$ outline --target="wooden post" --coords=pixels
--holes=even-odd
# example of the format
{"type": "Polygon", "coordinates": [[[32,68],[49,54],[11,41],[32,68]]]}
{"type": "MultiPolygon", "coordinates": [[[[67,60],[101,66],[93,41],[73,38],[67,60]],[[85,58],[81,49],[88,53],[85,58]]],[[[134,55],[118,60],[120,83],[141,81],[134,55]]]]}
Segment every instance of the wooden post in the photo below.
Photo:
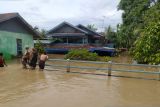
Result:
{"type": "Polygon", "coordinates": [[[109,61],[108,64],[108,76],[111,76],[112,66],[112,61],[109,61]]]}
{"type": "Polygon", "coordinates": [[[70,72],[70,59],[67,59],[67,70],[66,68],[67,72],[70,72]]]}
{"type": "Polygon", "coordinates": [[[160,64],[158,64],[158,71],[159,69],[158,79],[160,82],[160,64]]]}

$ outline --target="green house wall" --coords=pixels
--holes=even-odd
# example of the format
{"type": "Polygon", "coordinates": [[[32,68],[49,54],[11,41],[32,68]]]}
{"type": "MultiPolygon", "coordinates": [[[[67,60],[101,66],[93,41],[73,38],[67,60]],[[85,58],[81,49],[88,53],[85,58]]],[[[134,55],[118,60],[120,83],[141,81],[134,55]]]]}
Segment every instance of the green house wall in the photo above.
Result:
{"type": "Polygon", "coordinates": [[[0,30],[0,52],[4,52],[3,53],[6,59],[10,59],[12,55],[13,56],[16,56],[17,54],[17,44],[16,40],[19,39],[23,40],[22,41],[22,48],[24,53],[25,47],[26,46],[33,47],[34,45],[33,40],[33,36],[29,34],[25,33],[19,33],[15,32],[3,31],[0,30]]]}
{"type": "Polygon", "coordinates": [[[17,17],[13,18],[12,18],[6,21],[0,23],[0,53],[1,51],[4,55],[6,59],[10,59],[13,56],[17,56],[18,52],[17,54],[17,39],[21,39],[22,41],[22,52],[23,54],[26,46],[32,47],[34,46],[33,39],[33,35],[34,35],[28,27],[29,26],[26,26],[23,22],[23,20],[22,20],[17,17]]]}

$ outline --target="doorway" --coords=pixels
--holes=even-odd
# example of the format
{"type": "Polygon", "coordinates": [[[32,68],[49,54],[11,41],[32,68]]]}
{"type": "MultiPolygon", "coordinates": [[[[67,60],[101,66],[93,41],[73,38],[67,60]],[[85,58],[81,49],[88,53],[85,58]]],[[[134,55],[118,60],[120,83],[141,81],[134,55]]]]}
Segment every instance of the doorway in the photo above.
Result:
{"type": "Polygon", "coordinates": [[[18,39],[16,40],[17,44],[17,56],[22,56],[22,40],[21,39],[18,39]]]}

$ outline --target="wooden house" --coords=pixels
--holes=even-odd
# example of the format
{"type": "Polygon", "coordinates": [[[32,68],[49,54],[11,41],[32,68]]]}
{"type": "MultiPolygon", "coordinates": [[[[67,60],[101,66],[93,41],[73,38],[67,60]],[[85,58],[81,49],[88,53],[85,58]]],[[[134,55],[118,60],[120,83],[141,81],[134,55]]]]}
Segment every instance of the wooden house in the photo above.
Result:
{"type": "Polygon", "coordinates": [[[87,31],[88,41],[89,44],[97,45],[101,45],[102,42],[100,41],[105,38],[100,34],[84,26],[80,24],[76,26],[78,27],[78,28],[85,31],[86,33],[87,31]]]}
{"type": "Polygon", "coordinates": [[[89,29],[84,26],[81,25],[75,26],[67,22],[62,22],[62,23],[58,25],[52,29],[47,32],[46,36],[50,38],[50,37],[54,39],[57,39],[57,42],[55,42],[51,45],[54,47],[62,47],[66,48],[64,47],[79,48],[77,47],[82,48],[88,46],[94,45],[98,45],[100,44],[100,40],[103,36],[89,29]]]}
{"type": "Polygon", "coordinates": [[[7,13],[5,14],[0,14],[0,52],[4,53],[5,57],[11,57],[13,54],[13,56],[22,55],[25,49],[25,46],[32,47],[34,46],[33,40],[34,38],[38,38],[39,36],[38,34],[18,13],[7,13]]]}

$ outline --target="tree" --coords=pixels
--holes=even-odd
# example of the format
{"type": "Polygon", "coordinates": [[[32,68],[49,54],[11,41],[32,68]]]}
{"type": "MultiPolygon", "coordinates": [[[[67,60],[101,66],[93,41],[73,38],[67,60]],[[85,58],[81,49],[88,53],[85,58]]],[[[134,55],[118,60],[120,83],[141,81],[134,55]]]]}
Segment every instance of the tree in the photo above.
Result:
{"type": "Polygon", "coordinates": [[[117,27],[117,45],[118,49],[119,47],[123,48],[127,48],[125,47],[129,45],[125,45],[129,42],[127,42],[128,40],[126,38],[126,34],[125,36],[123,29],[124,31],[124,26],[123,26],[120,24],[118,24],[117,27]]]}
{"type": "Polygon", "coordinates": [[[133,55],[136,60],[141,63],[145,63],[158,64],[160,63],[160,32],[160,3],[157,2],[154,6],[150,7],[150,8],[146,13],[144,17],[144,22],[146,23],[144,23],[146,27],[144,29],[142,33],[141,31],[140,37],[136,40],[135,45],[134,52],[133,50],[133,55]]]}
{"type": "Polygon", "coordinates": [[[117,45],[117,40],[118,42],[117,38],[118,40],[117,35],[113,28],[109,25],[109,26],[105,28],[104,35],[106,40],[107,38],[108,42],[115,43],[113,44],[117,45]]]}
{"type": "MultiPolygon", "coordinates": [[[[43,53],[45,50],[43,45],[41,41],[39,39],[35,41],[37,41],[37,44],[36,42],[35,47],[39,53],[43,53]]],[[[46,31],[47,30],[43,29],[40,30],[38,26],[35,26],[33,29],[37,32],[38,32],[42,40],[43,39],[46,37],[46,35],[45,37],[46,31]]]]}
{"type": "Polygon", "coordinates": [[[39,31],[41,38],[46,38],[46,32],[48,32],[44,29],[42,29],[39,31]]]}
{"type": "Polygon", "coordinates": [[[47,31],[45,29],[41,29],[37,26],[36,25],[33,29],[40,34],[40,36],[42,39],[45,38],[47,37],[45,36],[47,31]]]}
{"type": "Polygon", "coordinates": [[[118,36],[122,36],[123,40],[126,44],[126,47],[129,48],[133,46],[133,44],[142,31],[142,29],[144,29],[145,25],[144,27],[144,23],[143,16],[144,16],[146,11],[149,9],[150,5],[150,1],[148,0],[121,0],[118,6],[118,8],[119,10],[123,10],[122,18],[123,24],[121,26],[118,34],[121,34],[118,36]]]}
{"type": "Polygon", "coordinates": [[[119,28],[117,31],[117,37],[124,41],[119,44],[124,45],[126,44],[128,48],[132,47],[133,46],[132,50],[133,49],[132,53],[135,60],[136,59],[139,63],[143,63],[158,64],[160,63],[160,21],[160,0],[121,0],[118,7],[125,12],[122,15],[123,24],[119,26],[119,28]]]}
{"type": "Polygon", "coordinates": [[[39,54],[40,52],[40,54],[44,52],[45,50],[43,45],[40,40],[37,40],[37,44],[36,42],[35,47],[37,50],[39,54]]]}
{"type": "Polygon", "coordinates": [[[94,24],[89,24],[88,23],[87,28],[93,31],[97,31],[97,29],[94,24]]]}

